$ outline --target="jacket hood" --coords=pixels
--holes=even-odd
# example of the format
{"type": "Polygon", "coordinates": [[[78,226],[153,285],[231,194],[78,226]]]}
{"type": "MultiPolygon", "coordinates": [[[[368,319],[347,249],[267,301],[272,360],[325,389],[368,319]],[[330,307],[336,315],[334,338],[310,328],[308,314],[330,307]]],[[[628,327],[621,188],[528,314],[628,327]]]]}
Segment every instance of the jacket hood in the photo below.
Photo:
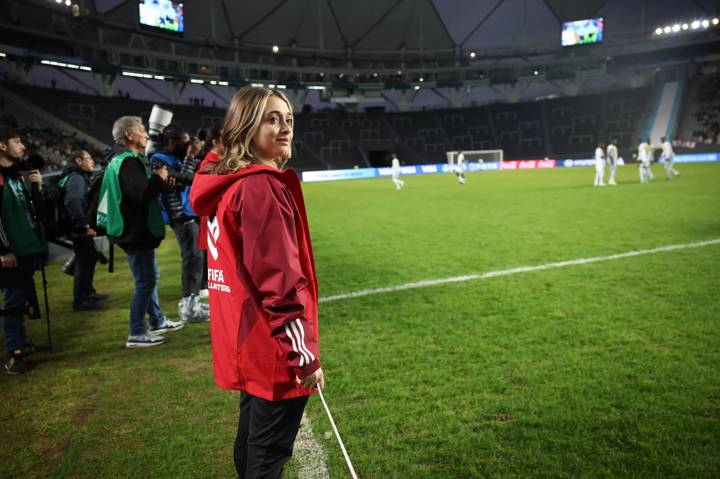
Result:
{"type": "Polygon", "coordinates": [[[60,178],[63,178],[75,172],[84,176],[88,178],[95,172],[93,171],[89,172],[82,170],[76,166],[73,161],[73,164],[71,164],[66,167],[65,167],[60,176],[60,178]]]}
{"type": "Polygon", "coordinates": [[[0,175],[10,178],[16,179],[20,177],[20,167],[17,162],[13,162],[12,166],[6,167],[0,166],[0,175]]]}
{"type": "Polygon", "coordinates": [[[254,174],[271,174],[280,176],[284,173],[270,166],[262,165],[250,165],[234,173],[229,174],[219,175],[202,172],[196,172],[190,193],[190,199],[192,208],[195,213],[200,216],[213,216],[226,190],[230,188],[235,182],[244,177],[254,174]]]}
{"type": "MultiPolygon", "coordinates": [[[[109,164],[109,163],[114,157],[123,152],[129,151],[127,147],[123,145],[116,143],[111,148],[105,155],[104,160],[105,165],[109,164]]],[[[138,156],[143,156],[141,155],[135,155],[138,156]]]]}

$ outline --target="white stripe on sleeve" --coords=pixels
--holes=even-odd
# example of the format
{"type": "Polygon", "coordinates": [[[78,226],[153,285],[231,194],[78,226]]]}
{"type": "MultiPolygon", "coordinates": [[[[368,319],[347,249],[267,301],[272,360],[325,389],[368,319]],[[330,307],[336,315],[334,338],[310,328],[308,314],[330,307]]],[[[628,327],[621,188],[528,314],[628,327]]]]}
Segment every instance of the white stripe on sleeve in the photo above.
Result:
{"type": "MultiPolygon", "coordinates": [[[[295,323],[299,320],[294,321],[289,324],[291,328],[294,333],[300,352],[305,358],[308,365],[311,361],[310,356],[307,352],[306,347],[305,349],[303,342],[305,341],[301,337],[301,335],[295,323]]],[[[304,332],[303,335],[304,337],[304,332]]]]}
{"type": "Polygon", "coordinates": [[[311,359],[307,362],[309,363],[315,360],[315,356],[313,354],[305,344],[304,329],[301,322],[299,318],[295,320],[295,321],[300,331],[300,338],[299,347],[304,350],[311,359]]]}
{"type": "Polygon", "coordinates": [[[307,358],[303,352],[298,350],[295,338],[292,332],[286,323],[285,327],[285,331],[291,341],[292,345],[293,351],[300,355],[300,362],[298,366],[303,367],[307,358]]]}

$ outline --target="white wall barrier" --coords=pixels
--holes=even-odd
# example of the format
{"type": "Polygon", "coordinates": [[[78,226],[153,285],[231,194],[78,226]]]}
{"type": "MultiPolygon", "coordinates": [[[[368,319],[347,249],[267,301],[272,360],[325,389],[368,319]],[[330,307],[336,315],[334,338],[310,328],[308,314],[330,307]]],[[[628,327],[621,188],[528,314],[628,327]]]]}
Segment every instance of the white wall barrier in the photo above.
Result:
{"type": "MultiPolygon", "coordinates": [[[[540,169],[595,166],[594,159],[580,158],[582,159],[571,159],[523,160],[496,162],[466,163],[466,172],[484,171],[540,169]]],[[[392,172],[390,166],[380,168],[365,168],[334,170],[306,171],[302,173],[302,181],[309,182],[374,178],[391,176],[392,172]]],[[[451,173],[456,171],[456,165],[438,164],[410,165],[401,167],[401,175],[405,176],[427,174],[451,173]]],[[[703,153],[701,154],[684,154],[676,155],[675,163],[715,162],[720,161],[720,153],[703,153]]]]}

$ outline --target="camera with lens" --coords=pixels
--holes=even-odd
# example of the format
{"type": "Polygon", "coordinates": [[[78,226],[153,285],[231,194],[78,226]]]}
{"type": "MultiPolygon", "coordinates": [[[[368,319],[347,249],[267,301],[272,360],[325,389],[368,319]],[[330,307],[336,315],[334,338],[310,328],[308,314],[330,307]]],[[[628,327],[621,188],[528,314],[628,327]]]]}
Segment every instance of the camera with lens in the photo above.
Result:
{"type": "Polygon", "coordinates": [[[149,140],[146,147],[145,154],[148,157],[154,153],[162,143],[163,139],[163,131],[171,122],[174,115],[172,111],[155,104],[152,109],[149,120],[149,131],[148,129],[149,140]]]}
{"type": "Polygon", "coordinates": [[[46,166],[46,162],[42,156],[38,154],[33,154],[17,162],[18,167],[22,175],[28,175],[31,171],[36,170],[42,170],[46,166]]]}

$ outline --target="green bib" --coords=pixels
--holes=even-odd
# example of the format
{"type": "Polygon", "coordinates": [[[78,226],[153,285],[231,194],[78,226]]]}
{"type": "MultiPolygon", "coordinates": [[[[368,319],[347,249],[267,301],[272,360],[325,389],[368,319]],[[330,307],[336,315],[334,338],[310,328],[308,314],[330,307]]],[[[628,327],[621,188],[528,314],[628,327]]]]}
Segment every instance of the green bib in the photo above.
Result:
{"type": "MultiPolygon", "coordinates": [[[[121,210],[122,194],[119,175],[123,162],[127,159],[142,162],[147,178],[150,178],[150,172],[140,156],[130,151],[123,151],[112,159],[105,170],[99,196],[97,216],[97,226],[105,229],[110,237],[121,237],[124,230],[124,221],[121,210]]],[[[155,198],[148,205],[147,227],[151,235],[157,238],[165,238],[165,225],[162,218],[159,199],[155,198]]]]}
{"type": "Polygon", "coordinates": [[[29,193],[25,184],[21,178],[4,178],[4,185],[2,189],[2,208],[0,212],[3,224],[7,225],[6,232],[12,252],[17,256],[24,256],[36,254],[47,254],[47,241],[42,227],[35,222],[31,213],[29,201],[29,193]]]}

